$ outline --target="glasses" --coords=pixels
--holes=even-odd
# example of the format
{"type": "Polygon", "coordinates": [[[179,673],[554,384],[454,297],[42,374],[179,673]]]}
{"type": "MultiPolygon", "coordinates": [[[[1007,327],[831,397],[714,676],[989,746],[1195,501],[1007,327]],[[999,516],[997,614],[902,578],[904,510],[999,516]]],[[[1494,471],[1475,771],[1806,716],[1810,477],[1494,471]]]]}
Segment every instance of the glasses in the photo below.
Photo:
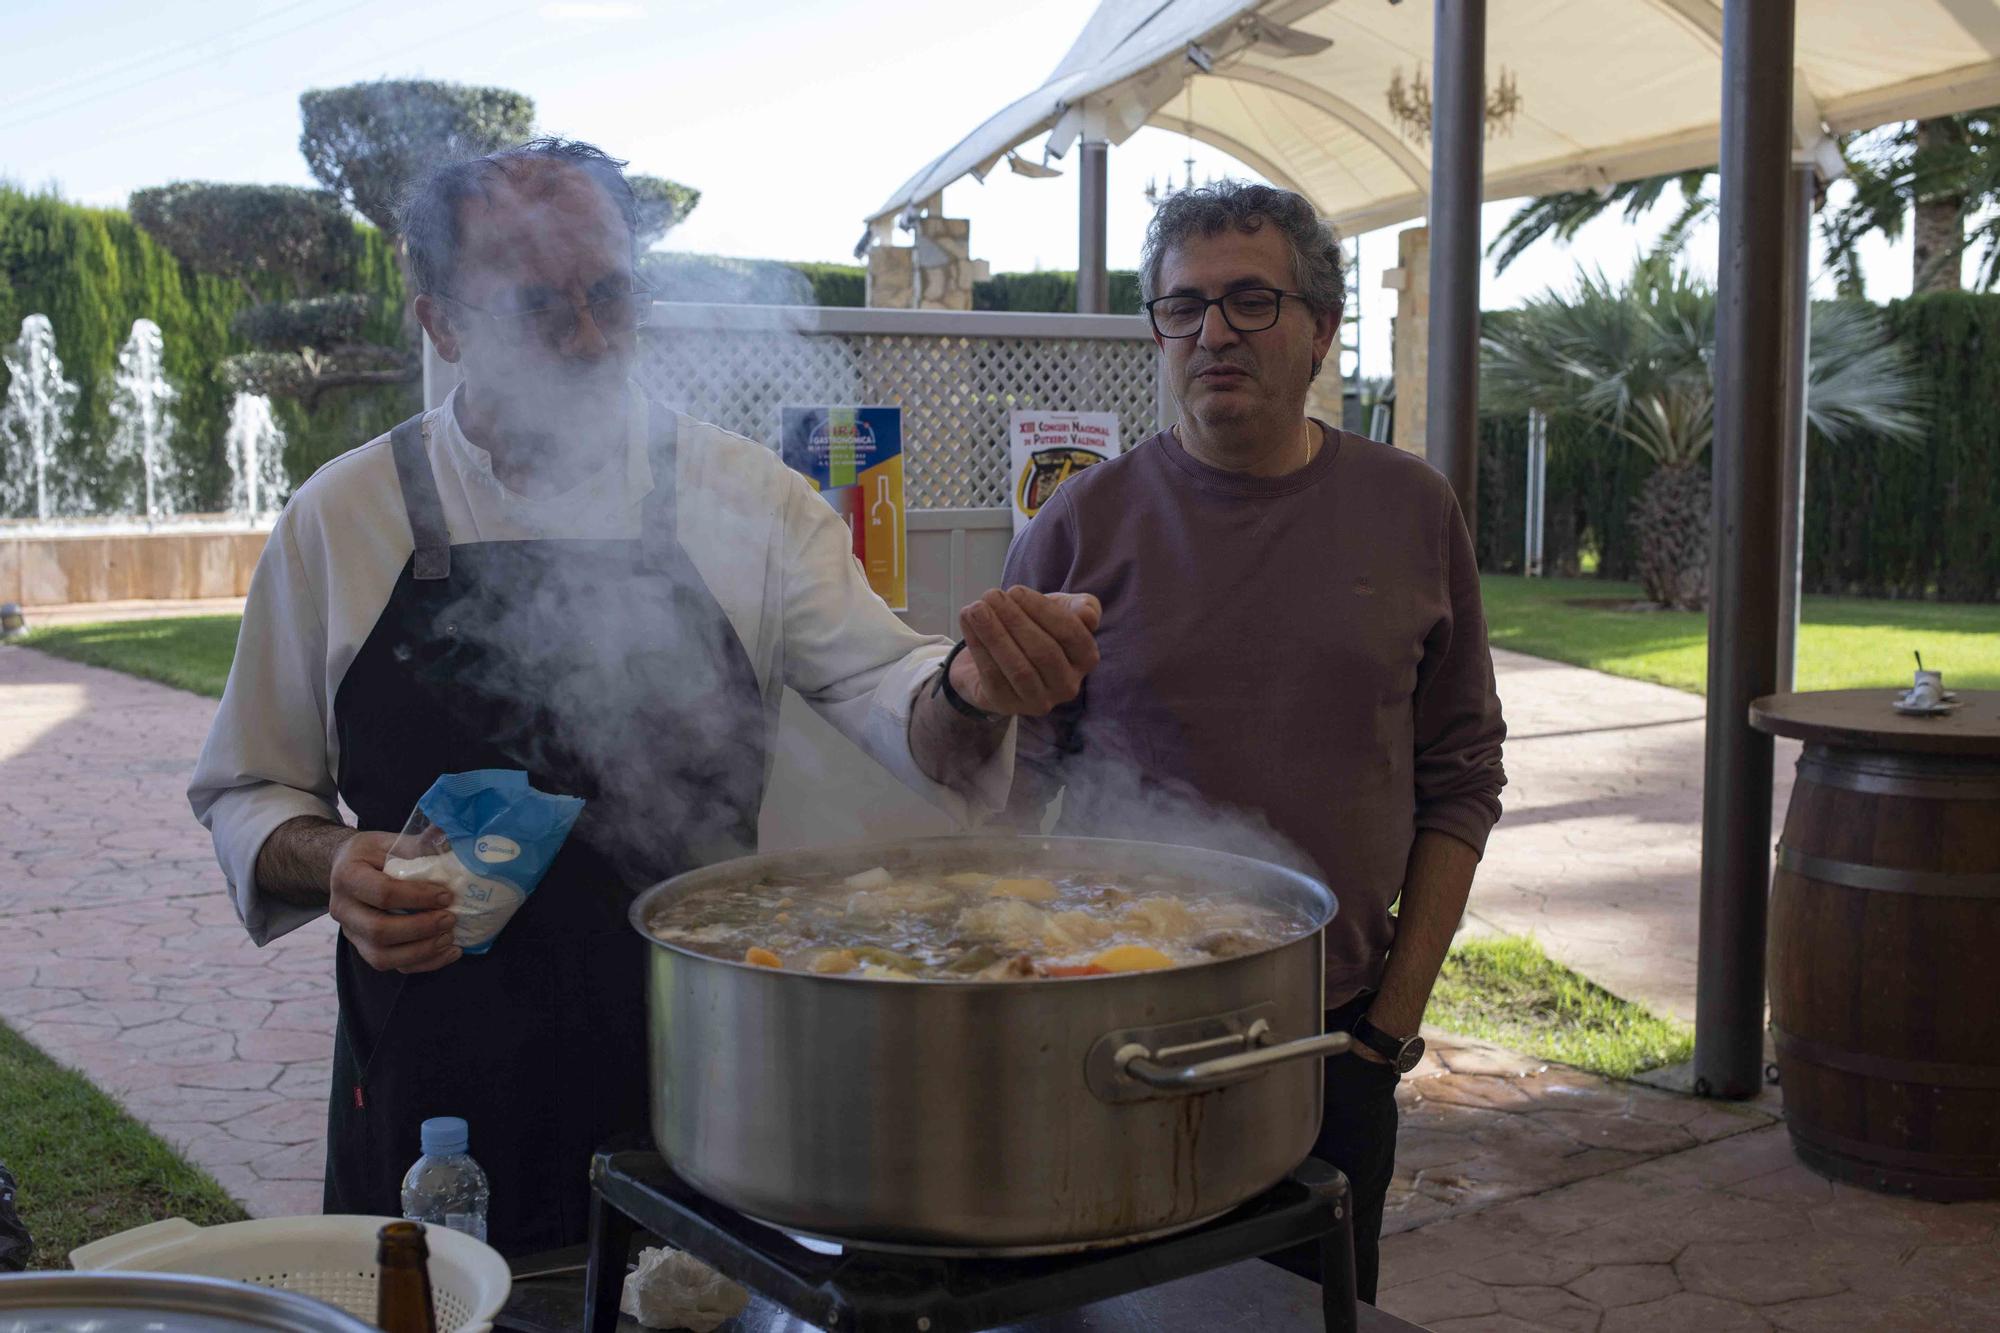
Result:
{"type": "Polygon", "coordinates": [[[1209,307],[1220,306],[1227,326],[1239,333],[1259,332],[1273,327],[1279,319],[1283,297],[1305,299],[1304,294],[1277,289],[1250,288],[1236,290],[1214,299],[1188,295],[1175,295],[1156,298],[1145,305],[1153,327],[1160,336],[1167,338],[1193,337],[1202,330],[1209,307]]]}
{"type": "Polygon", "coordinates": [[[437,294],[458,306],[487,317],[500,337],[513,341],[524,341],[530,333],[552,346],[566,342],[579,329],[580,311],[587,309],[600,332],[614,336],[630,332],[647,323],[651,312],[653,289],[638,285],[629,291],[599,297],[585,303],[564,303],[523,311],[493,311],[465,301],[445,291],[437,294]]]}

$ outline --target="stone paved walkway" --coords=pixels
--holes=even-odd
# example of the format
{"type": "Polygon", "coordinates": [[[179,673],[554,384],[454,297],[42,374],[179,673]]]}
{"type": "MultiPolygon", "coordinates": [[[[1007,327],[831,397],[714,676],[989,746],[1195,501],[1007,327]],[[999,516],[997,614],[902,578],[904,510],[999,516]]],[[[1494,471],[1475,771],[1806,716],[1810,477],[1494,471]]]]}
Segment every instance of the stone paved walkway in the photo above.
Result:
{"type": "Polygon", "coordinates": [[[77,1068],[207,1169],[256,1215],[318,1211],[332,1040],[332,923],[322,920],[260,951],[244,935],[221,884],[206,834],[190,816],[183,790],[214,705],[197,696],[15,647],[0,647],[0,808],[8,831],[0,858],[0,1017],[57,1060],[77,1068]]]}
{"type": "MultiPolygon", "coordinates": [[[[1382,1307],[1438,1329],[1989,1329],[2000,1302],[2000,1204],[1929,1207],[1829,1185],[1796,1165],[1771,1104],[1728,1106],[1541,1065],[1495,1047],[1435,1036],[1436,1052],[1402,1086],[1403,1128],[1385,1228],[1382,1307]]],[[[0,647],[0,807],[10,831],[0,862],[0,1018],[90,1077],[204,1167],[259,1216],[317,1209],[332,1023],[331,923],[322,921],[259,951],[242,935],[181,790],[213,705],[180,692],[14,647],[0,647]]],[[[1474,898],[1474,916],[1492,928],[1534,931],[1550,951],[1616,989],[1681,1011],[1691,998],[1701,724],[1693,697],[1503,653],[1498,656],[1511,724],[1509,818],[1496,836],[1474,898]]]]}
{"type": "MultiPolygon", "coordinates": [[[[1505,812],[1478,872],[1469,911],[1475,925],[1510,934],[1533,934],[1551,955],[1618,994],[1692,1022],[1694,1009],[1705,712],[1703,699],[1680,691],[1504,651],[1494,652],[1507,727],[1505,812]]],[[[1776,744],[1773,843],[1781,826],[1799,751],[1797,742],[1781,741],[1776,744]]]]}
{"type": "Polygon", "coordinates": [[[1440,1333],[1684,1333],[1762,1333],[1771,1329],[1838,1333],[1990,1333],[2000,1321],[2000,1201],[1943,1205],[1884,1197],[1826,1181],[1797,1163],[1782,1125],[1773,1124],[1384,1238],[1380,1308],[1440,1333]]]}

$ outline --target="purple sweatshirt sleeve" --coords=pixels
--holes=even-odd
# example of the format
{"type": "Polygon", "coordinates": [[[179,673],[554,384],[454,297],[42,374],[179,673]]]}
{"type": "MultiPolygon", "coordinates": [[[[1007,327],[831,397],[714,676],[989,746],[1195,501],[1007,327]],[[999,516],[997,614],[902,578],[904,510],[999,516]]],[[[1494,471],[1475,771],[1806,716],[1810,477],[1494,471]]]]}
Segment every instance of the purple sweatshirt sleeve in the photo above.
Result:
{"type": "Polygon", "coordinates": [[[1467,528],[1455,499],[1447,498],[1442,518],[1441,561],[1450,611],[1427,638],[1414,696],[1416,828],[1438,830],[1457,838],[1483,854],[1488,835],[1501,813],[1499,794],[1505,784],[1501,753],[1506,731],[1496,690],[1475,557],[1467,528]]]}

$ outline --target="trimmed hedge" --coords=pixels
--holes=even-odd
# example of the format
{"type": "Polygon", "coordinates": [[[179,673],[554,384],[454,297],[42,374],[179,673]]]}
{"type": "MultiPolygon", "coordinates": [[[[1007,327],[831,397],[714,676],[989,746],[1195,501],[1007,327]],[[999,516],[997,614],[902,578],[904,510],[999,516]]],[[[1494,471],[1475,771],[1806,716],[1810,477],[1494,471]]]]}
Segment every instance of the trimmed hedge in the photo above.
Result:
{"type": "Polygon", "coordinates": [[[859,266],[816,262],[788,262],[670,251],[652,251],[640,257],[640,274],[665,301],[702,303],[858,307],[865,304],[866,270],[859,266]]]}
{"type": "Polygon", "coordinates": [[[825,307],[861,307],[866,305],[866,269],[862,266],[820,262],[795,262],[790,266],[804,274],[811,286],[814,304],[825,307]]]}
{"type": "MultiPolygon", "coordinates": [[[[1928,439],[1915,446],[1881,439],[1834,447],[1815,434],[1808,440],[1807,501],[1802,578],[1808,593],[1973,602],[2000,601],[2000,294],[1931,293],[1891,303],[1883,313],[1891,335],[1907,347],[1923,381],[1931,421],[1928,439]]],[[[1598,552],[1598,576],[1626,581],[1636,574],[1636,550],[1629,526],[1630,504],[1653,467],[1647,458],[1616,438],[1559,415],[1550,422],[1545,565],[1550,573],[1575,573],[1583,550],[1598,552]]],[[[1488,416],[1481,421],[1479,558],[1483,569],[1517,573],[1523,554],[1526,420],[1488,416]]]]}
{"type": "MultiPolygon", "coordinates": [[[[1558,415],[1549,421],[1543,570],[1550,575],[1577,576],[1585,551],[1595,552],[1597,577],[1626,581],[1637,578],[1638,554],[1630,523],[1631,505],[1655,465],[1630,445],[1573,417],[1558,415]]],[[[1477,549],[1480,568],[1493,572],[1521,573],[1524,558],[1527,423],[1524,417],[1481,417],[1477,549]]]]}
{"type": "MultiPolygon", "coordinates": [[[[1048,270],[1028,273],[1000,273],[974,286],[974,310],[1032,312],[1074,312],[1076,305],[1076,276],[1074,271],[1048,270]]],[[[1138,276],[1135,271],[1114,270],[1109,273],[1110,313],[1137,314],[1140,308],[1138,276]]]]}
{"type": "Polygon", "coordinates": [[[1808,589],[1819,592],[1890,597],[1934,597],[1947,601],[2000,600],[2000,295],[1953,292],[1921,295],[1891,303],[1884,312],[1890,331],[1907,347],[1927,382],[1931,426],[1927,439],[1915,446],[1884,442],[1838,450],[1812,440],[1807,461],[1808,506],[1802,573],[1808,589]]]}

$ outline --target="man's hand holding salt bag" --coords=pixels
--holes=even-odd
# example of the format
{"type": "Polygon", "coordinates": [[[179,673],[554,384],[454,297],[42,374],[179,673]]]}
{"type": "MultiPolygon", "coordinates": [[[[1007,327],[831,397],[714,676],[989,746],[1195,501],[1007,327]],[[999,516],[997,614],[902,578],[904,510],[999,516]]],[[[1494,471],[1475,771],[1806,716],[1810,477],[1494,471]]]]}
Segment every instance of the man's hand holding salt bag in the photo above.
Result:
{"type": "MultiPolygon", "coordinates": [[[[539,792],[519,770],[479,770],[441,776],[418,802],[403,830],[382,852],[381,873],[393,880],[436,884],[449,898],[439,904],[453,917],[450,957],[487,953],[503,928],[533,891],[561,847],[584,804],[581,799],[539,792]]],[[[429,970],[421,966],[402,966],[399,971],[429,970]]],[[[355,848],[364,858],[372,848],[355,848]]]]}

